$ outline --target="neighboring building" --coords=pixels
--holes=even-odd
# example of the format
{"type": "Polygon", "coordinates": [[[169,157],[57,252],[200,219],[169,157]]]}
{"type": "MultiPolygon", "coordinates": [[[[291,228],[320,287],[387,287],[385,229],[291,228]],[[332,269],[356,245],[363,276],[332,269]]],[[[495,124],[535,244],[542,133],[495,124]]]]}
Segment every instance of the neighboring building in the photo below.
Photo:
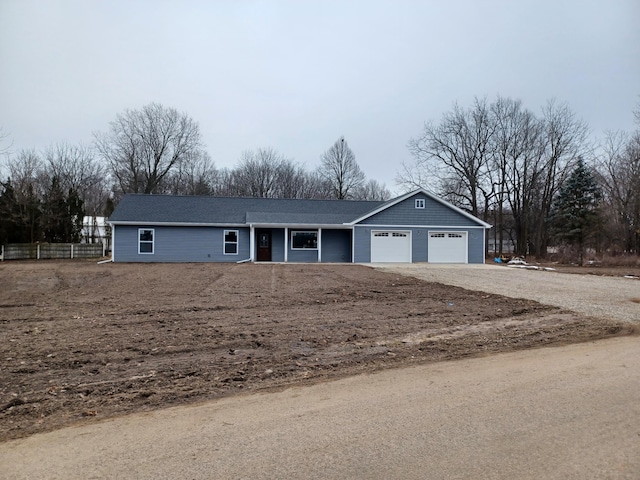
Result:
{"type": "Polygon", "coordinates": [[[107,225],[105,217],[101,216],[85,216],[83,219],[83,223],[81,243],[102,243],[107,251],[109,247],[109,238],[107,230],[107,225]]]}
{"type": "Polygon", "coordinates": [[[229,262],[252,261],[295,262],[351,262],[355,263],[388,262],[484,263],[485,233],[490,225],[424,190],[417,190],[386,202],[367,201],[236,198],[196,196],[142,195],[125,195],[107,222],[112,226],[112,254],[114,262],[229,262]]]}

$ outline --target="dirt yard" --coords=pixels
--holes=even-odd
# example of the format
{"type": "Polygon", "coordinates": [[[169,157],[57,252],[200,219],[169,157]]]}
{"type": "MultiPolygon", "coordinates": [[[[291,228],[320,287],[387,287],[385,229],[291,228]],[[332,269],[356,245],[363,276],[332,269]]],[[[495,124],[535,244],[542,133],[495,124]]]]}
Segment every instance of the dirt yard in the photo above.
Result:
{"type": "Polygon", "coordinates": [[[631,326],[609,320],[598,320],[528,300],[520,300],[433,283],[356,265],[202,264],[105,264],[77,261],[37,261],[0,263],[0,441],[74,424],[183,403],[336,378],[366,371],[540,346],[584,341],[629,333],[631,326]]]}

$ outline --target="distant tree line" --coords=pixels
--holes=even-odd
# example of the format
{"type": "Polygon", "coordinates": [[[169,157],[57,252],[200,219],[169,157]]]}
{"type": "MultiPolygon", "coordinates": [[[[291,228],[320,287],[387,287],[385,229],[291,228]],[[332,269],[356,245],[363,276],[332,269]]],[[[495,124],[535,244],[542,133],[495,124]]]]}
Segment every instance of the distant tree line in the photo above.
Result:
{"type": "MultiPolygon", "coordinates": [[[[550,100],[537,115],[523,106],[521,101],[498,96],[494,101],[476,98],[470,107],[455,105],[438,121],[427,121],[419,135],[411,139],[408,146],[414,160],[400,164],[396,182],[400,189],[426,188],[494,226],[489,233],[499,255],[506,244],[514,244],[515,254],[544,257],[550,246],[570,249],[581,262],[587,250],[638,254],[640,247],[640,106],[634,111],[638,127],[634,132],[609,132],[601,145],[591,140],[588,127],[567,105],[550,100]]],[[[324,152],[319,154],[320,165],[311,171],[270,147],[244,151],[234,168],[217,168],[203,146],[198,124],[185,113],[153,103],[138,110],[127,110],[117,116],[105,132],[96,133],[90,146],[59,143],[42,152],[27,150],[11,153],[7,135],[0,127],[0,153],[4,158],[4,179],[0,179],[0,242],[73,241],[78,238],[82,216],[108,216],[124,193],[138,193],[289,198],[388,200],[391,194],[384,184],[366,178],[344,136],[339,138],[324,152]]]]}
{"type": "Polygon", "coordinates": [[[24,150],[11,154],[6,135],[0,127],[0,155],[4,155],[5,177],[0,180],[0,243],[29,242],[74,242],[79,240],[84,216],[108,216],[123,195],[129,193],[231,196],[277,198],[350,199],[386,200],[391,196],[386,186],[374,180],[367,180],[346,140],[342,136],[320,156],[320,166],[311,171],[270,147],[244,151],[235,167],[218,169],[204,148],[198,123],[185,114],[153,102],[139,110],[127,110],[116,116],[106,132],[96,133],[90,146],[59,143],[44,151],[24,150]]]}
{"type": "MultiPolygon", "coordinates": [[[[603,145],[597,145],[590,138],[587,124],[576,117],[566,104],[549,101],[539,116],[525,108],[519,100],[499,97],[493,102],[476,98],[473,104],[466,108],[456,104],[437,122],[426,122],[420,135],[410,140],[409,147],[414,161],[403,163],[396,182],[407,190],[418,186],[430,189],[452,203],[492,224],[494,228],[489,233],[500,255],[505,244],[515,245],[515,254],[545,257],[549,246],[573,248],[573,256],[581,262],[587,249],[617,253],[638,254],[640,246],[640,128],[633,133],[608,133],[603,145]]],[[[635,113],[640,127],[640,106],[635,113]]]]}

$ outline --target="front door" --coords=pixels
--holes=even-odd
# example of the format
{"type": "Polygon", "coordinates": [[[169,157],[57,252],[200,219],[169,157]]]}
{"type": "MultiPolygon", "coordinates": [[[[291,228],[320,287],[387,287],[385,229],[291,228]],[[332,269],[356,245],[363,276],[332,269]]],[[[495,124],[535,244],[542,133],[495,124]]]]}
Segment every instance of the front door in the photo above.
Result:
{"type": "Polygon", "coordinates": [[[258,245],[257,252],[257,261],[271,261],[271,230],[257,230],[258,245]]]}

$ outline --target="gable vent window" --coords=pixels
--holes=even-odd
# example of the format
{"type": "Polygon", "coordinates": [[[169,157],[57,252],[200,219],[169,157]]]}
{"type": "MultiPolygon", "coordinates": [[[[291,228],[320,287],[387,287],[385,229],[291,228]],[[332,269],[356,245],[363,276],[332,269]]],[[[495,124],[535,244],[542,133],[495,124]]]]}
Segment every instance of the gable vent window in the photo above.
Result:
{"type": "Polygon", "coordinates": [[[415,202],[415,208],[418,209],[424,209],[425,207],[425,199],[416,199],[415,202]]]}

